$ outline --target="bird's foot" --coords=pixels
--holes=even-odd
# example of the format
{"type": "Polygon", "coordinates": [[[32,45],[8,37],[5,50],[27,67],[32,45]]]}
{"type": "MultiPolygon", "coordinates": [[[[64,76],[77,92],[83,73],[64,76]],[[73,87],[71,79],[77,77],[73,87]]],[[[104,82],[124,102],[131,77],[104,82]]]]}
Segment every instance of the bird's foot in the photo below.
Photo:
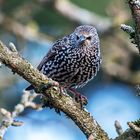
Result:
{"type": "Polygon", "coordinates": [[[58,83],[54,81],[55,82],[49,82],[47,79],[46,81],[44,80],[42,84],[40,86],[38,90],[40,91],[44,91],[48,89],[53,86],[59,87],[58,86],[60,85],[58,83]]]}
{"type": "Polygon", "coordinates": [[[67,94],[67,91],[65,87],[63,86],[59,86],[61,94],[62,93],[63,94],[67,94]]]}
{"type": "Polygon", "coordinates": [[[76,101],[76,102],[80,103],[81,107],[82,109],[83,107],[83,106],[87,105],[88,101],[86,97],[82,95],[74,89],[72,88],[68,88],[68,91],[73,94],[74,98],[76,101]]]}

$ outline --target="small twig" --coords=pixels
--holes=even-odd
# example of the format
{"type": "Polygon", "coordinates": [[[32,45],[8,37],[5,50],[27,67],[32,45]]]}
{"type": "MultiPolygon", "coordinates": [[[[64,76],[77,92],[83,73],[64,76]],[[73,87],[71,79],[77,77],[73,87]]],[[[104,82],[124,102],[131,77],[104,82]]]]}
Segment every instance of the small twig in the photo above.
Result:
{"type": "Polygon", "coordinates": [[[134,34],[135,34],[135,30],[130,26],[123,24],[121,24],[121,29],[127,33],[131,36],[134,34]]]}
{"type": "Polygon", "coordinates": [[[137,96],[140,96],[140,84],[137,84],[135,87],[137,94],[137,96]]]}
{"type": "Polygon", "coordinates": [[[135,41],[137,45],[137,47],[139,51],[140,54],[140,0],[127,0],[130,8],[131,10],[132,16],[134,20],[135,24],[135,41]]]}
{"type": "Polygon", "coordinates": [[[140,127],[139,127],[132,122],[129,122],[127,123],[130,128],[134,130],[136,130],[134,131],[140,133],[140,127]]]}
{"type": "Polygon", "coordinates": [[[27,91],[23,91],[23,93],[20,103],[16,105],[13,111],[14,112],[10,112],[3,108],[0,109],[0,113],[2,114],[3,118],[2,122],[0,126],[0,139],[3,139],[3,137],[9,126],[19,126],[23,125],[23,122],[21,122],[13,119],[18,116],[19,116],[20,113],[24,111],[25,108],[30,107],[34,109],[41,109],[41,106],[43,105],[39,105],[33,102],[33,100],[36,98],[37,94],[36,96],[34,92],[33,96],[32,94],[29,94],[31,93],[27,91]]]}
{"type": "Polygon", "coordinates": [[[14,44],[15,43],[10,42],[9,45],[10,50],[13,52],[17,52],[17,50],[14,44]]]}
{"type": "Polygon", "coordinates": [[[116,120],[114,125],[116,129],[116,131],[118,135],[122,135],[123,134],[123,130],[121,125],[120,122],[119,122],[116,120]]]}
{"type": "MultiPolygon", "coordinates": [[[[136,40],[135,42],[136,39],[136,36],[135,31],[132,27],[124,24],[121,24],[121,29],[130,35],[130,39],[132,39],[131,43],[136,44],[136,40]]],[[[136,47],[137,47],[137,46],[136,45],[136,47]]]]}
{"type": "Polygon", "coordinates": [[[24,123],[20,121],[14,120],[12,124],[10,125],[15,126],[22,126],[24,123]]]}
{"type": "Polygon", "coordinates": [[[8,128],[12,123],[13,122],[13,118],[11,117],[11,113],[5,109],[1,108],[0,111],[0,112],[2,115],[3,116],[3,120],[0,126],[0,140],[4,138],[3,137],[8,128]]]}

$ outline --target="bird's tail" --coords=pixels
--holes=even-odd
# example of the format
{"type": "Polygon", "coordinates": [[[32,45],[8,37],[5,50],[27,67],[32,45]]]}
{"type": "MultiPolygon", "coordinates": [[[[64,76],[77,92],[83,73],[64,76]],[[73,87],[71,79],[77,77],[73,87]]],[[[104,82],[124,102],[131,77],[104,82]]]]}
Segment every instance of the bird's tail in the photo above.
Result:
{"type": "Polygon", "coordinates": [[[28,86],[25,90],[27,91],[30,90],[34,90],[34,87],[32,85],[28,86]]]}

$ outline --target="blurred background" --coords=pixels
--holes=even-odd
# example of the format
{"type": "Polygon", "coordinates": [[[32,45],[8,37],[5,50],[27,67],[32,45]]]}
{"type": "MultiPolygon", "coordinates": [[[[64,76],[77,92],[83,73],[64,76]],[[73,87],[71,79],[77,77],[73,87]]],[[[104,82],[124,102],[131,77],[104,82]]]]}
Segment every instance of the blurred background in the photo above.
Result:
{"type": "MultiPolygon", "coordinates": [[[[88,102],[89,102],[86,108],[91,112],[94,117],[109,135],[111,137],[116,137],[117,135],[114,125],[115,120],[118,120],[121,124],[124,130],[128,128],[126,122],[135,120],[140,117],[140,112],[139,108],[140,104],[140,98],[135,94],[137,94],[135,86],[140,84],[140,57],[137,48],[132,44],[127,34],[120,30],[120,24],[125,23],[132,25],[131,15],[127,3],[121,0],[108,0],[104,1],[94,0],[22,0],[0,0],[0,38],[7,46],[11,41],[15,44],[20,54],[35,66],[37,66],[43,57],[52,45],[54,41],[63,36],[72,32],[76,26],[84,24],[91,24],[97,28],[101,42],[101,50],[103,62],[100,71],[96,77],[84,87],[78,91],[88,97],[88,102]]],[[[25,123],[25,125],[20,127],[10,127],[5,136],[5,140],[13,139],[16,140],[39,140],[37,139],[46,140],[50,140],[54,139],[61,140],[86,140],[85,137],[75,124],[62,113],[60,116],[53,111],[55,110],[45,109],[39,112],[30,109],[28,109],[17,118],[25,123]]],[[[29,84],[23,79],[17,75],[13,75],[11,71],[7,67],[3,66],[0,69],[0,107],[3,107],[9,110],[13,110],[14,106],[18,103],[22,94],[22,90],[29,84]]]]}

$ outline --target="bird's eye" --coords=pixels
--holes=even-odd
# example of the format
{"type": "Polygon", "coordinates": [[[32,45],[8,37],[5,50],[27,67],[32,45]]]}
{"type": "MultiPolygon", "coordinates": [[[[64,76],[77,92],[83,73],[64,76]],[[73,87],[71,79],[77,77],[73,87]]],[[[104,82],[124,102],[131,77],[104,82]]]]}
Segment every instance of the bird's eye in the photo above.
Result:
{"type": "Polygon", "coordinates": [[[79,40],[79,36],[75,37],[78,39],[76,40],[79,40]]]}
{"type": "Polygon", "coordinates": [[[90,36],[85,39],[90,40],[91,40],[91,36],[90,36]]]}

